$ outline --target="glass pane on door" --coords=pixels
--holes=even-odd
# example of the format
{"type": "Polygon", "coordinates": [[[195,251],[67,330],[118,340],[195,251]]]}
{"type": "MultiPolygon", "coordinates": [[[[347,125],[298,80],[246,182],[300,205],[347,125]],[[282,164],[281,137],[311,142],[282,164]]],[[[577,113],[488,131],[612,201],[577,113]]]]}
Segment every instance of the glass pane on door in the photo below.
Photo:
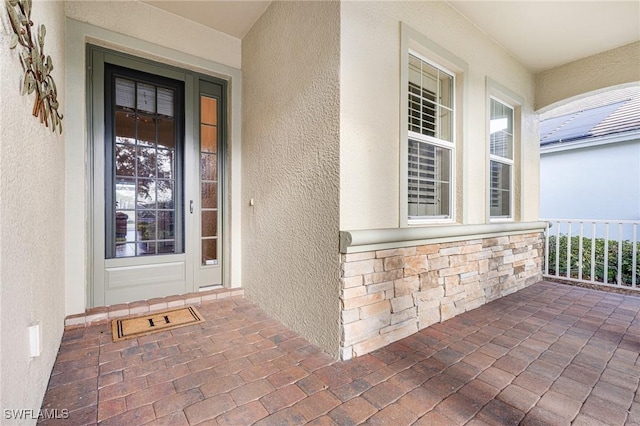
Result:
{"type": "Polygon", "coordinates": [[[175,112],[177,99],[175,90],[128,78],[116,77],[115,82],[115,104],[113,108],[114,135],[112,157],[114,161],[113,174],[113,201],[116,205],[109,209],[115,216],[114,237],[106,239],[115,245],[109,250],[115,258],[175,253],[176,247],[176,162],[177,133],[175,112]]]}
{"type": "Polygon", "coordinates": [[[201,241],[202,265],[218,265],[218,248],[219,237],[218,214],[218,142],[218,99],[201,94],[200,101],[200,176],[201,196],[200,200],[201,212],[201,241]]]}

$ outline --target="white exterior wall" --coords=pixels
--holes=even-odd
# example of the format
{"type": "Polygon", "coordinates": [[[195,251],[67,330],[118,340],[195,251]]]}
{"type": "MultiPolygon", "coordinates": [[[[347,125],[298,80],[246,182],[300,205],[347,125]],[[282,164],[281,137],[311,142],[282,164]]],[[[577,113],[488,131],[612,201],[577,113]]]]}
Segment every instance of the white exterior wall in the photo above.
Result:
{"type": "Polygon", "coordinates": [[[521,156],[524,160],[518,187],[514,188],[516,194],[521,194],[520,219],[524,221],[536,220],[538,216],[538,120],[533,111],[534,77],[504,50],[494,43],[445,2],[344,2],[341,6],[341,59],[340,126],[341,139],[340,154],[340,226],[341,230],[396,228],[400,225],[400,188],[407,185],[400,172],[400,126],[406,126],[401,117],[400,97],[405,88],[400,86],[401,70],[401,39],[400,26],[401,22],[468,64],[468,75],[464,75],[466,86],[458,117],[465,117],[458,135],[457,220],[465,224],[488,223],[487,207],[487,76],[524,99],[521,156]]]}
{"type": "Polygon", "coordinates": [[[89,244],[90,202],[88,182],[89,165],[87,140],[85,46],[90,43],[174,66],[228,79],[231,92],[228,102],[230,107],[229,150],[230,196],[230,221],[232,246],[228,255],[231,259],[228,287],[237,287],[241,286],[240,252],[241,231],[240,226],[240,215],[241,105],[240,40],[138,1],[66,2],[66,48],[68,113],[67,121],[66,196],[66,311],[67,315],[84,312],[87,302],[88,281],[91,274],[91,248],[89,244]]]}
{"type": "Polygon", "coordinates": [[[541,206],[540,217],[545,218],[572,219],[595,219],[640,220],[640,139],[627,142],[617,143],[545,153],[541,153],[540,173],[541,206]]]}
{"type": "Polygon", "coordinates": [[[246,296],[276,318],[334,356],[338,356],[339,334],[339,258],[338,247],[339,225],[339,131],[340,99],[339,72],[340,2],[274,2],[245,37],[242,44],[243,82],[243,243],[243,284],[246,296]],[[251,208],[249,200],[254,199],[255,205],[251,208]]]}
{"type": "MultiPolygon", "coordinates": [[[[0,36],[0,221],[0,372],[0,405],[1,409],[31,409],[38,413],[63,332],[64,320],[64,262],[64,190],[65,150],[64,137],[41,124],[31,113],[35,95],[20,96],[23,69],[18,59],[19,47],[12,51],[8,48],[11,29],[6,12],[2,10],[3,29],[0,36]],[[42,352],[39,357],[30,358],[28,327],[37,323],[41,326],[42,352]]],[[[52,73],[57,86],[61,112],[66,115],[64,44],[64,7],[62,2],[34,1],[32,19],[35,28],[41,24],[46,25],[45,52],[51,56],[55,67],[52,73]]],[[[37,419],[7,420],[3,410],[2,421],[17,424],[35,424],[37,419]]]]}

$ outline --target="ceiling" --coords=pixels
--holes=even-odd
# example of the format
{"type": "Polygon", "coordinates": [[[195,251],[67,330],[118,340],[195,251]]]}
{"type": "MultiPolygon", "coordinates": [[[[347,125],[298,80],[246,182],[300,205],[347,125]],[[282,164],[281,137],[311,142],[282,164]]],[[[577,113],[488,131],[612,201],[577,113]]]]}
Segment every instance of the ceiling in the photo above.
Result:
{"type": "Polygon", "coordinates": [[[198,0],[194,1],[188,0],[181,1],[175,0],[143,0],[143,2],[177,15],[225,33],[240,39],[244,36],[260,17],[271,3],[271,0],[237,0],[233,1],[219,0],[198,0]]]}
{"type": "MultiPolygon", "coordinates": [[[[538,72],[640,40],[640,1],[604,1],[486,1],[482,0],[470,1],[451,0],[447,2],[532,72],[538,72]]],[[[271,4],[271,0],[242,0],[230,1],[212,0],[206,1],[144,0],[144,2],[241,39],[271,4]]]]}
{"type": "Polygon", "coordinates": [[[636,1],[459,1],[451,0],[451,5],[531,71],[536,72],[551,68],[618,47],[640,40],[640,2],[636,1]]]}

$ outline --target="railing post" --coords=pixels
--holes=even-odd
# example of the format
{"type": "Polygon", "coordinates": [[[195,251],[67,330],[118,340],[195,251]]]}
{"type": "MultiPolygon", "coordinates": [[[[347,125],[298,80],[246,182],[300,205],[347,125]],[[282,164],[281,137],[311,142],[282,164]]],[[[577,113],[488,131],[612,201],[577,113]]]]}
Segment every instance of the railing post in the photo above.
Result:
{"type": "Polygon", "coordinates": [[[596,237],[596,232],[597,228],[595,222],[592,222],[592,228],[591,249],[591,282],[595,283],[596,282],[595,277],[595,251],[596,243],[595,245],[596,237]]]}
{"type": "Polygon", "coordinates": [[[604,252],[604,271],[603,282],[604,284],[608,284],[608,249],[609,243],[608,245],[609,239],[609,223],[605,221],[605,231],[604,252]]]}
{"type": "Polygon", "coordinates": [[[559,273],[559,261],[560,255],[559,251],[560,243],[559,221],[556,221],[556,242],[555,259],[556,263],[555,268],[555,276],[560,276],[559,273]]]}
{"type": "Polygon", "coordinates": [[[632,252],[632,285],[635,289],[637,285],[637,278],[636,274],[637,266],[637,224],[633,223],[632,238],[633,245],[632,252]]]}
{"type": "Polygon", "coordinates": [[[547,222],[546,226],[545,235],[545,274],[549,276],[549,257],[550,259],[549,252],[549,238],[550,226],[550,222],[547,222]]]}
{"type": "Polygon", "coordinates": [[[572,226],[572,222],[568,220],[567,237],[567,267],[566,276],[567,278],[571,278],[570,271],[571,273],[571,246],[572,226]]]}
{"type": "Polygon", "coordinates": [[[580,222],[579,241],[578,266],[578,279],[581,280],[583,279],[583,248],[584,226],[584,222],[580,222]]]}
{"type": "Polygon", "coordinates": [[[623,224],[619,222],[618,227],[618,261],[617,280],[617,284],[618,286],[622,286],[622,238],[623,224]]]}

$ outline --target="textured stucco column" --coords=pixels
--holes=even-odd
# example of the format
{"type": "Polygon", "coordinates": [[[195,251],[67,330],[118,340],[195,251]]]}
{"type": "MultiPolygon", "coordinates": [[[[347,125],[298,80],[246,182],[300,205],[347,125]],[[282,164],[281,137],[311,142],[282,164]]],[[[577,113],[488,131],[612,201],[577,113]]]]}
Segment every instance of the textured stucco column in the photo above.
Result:
{"type": "Polygon", "coordinates": [[[289,327],[334,356],[338,356],[339,336],[339,181],[340,9],[340,2],[274,2],[242,41],[243,98],[243,156],[242,167],[243,197],[242,230],[243,284],[246,296],[289,327]]]}

